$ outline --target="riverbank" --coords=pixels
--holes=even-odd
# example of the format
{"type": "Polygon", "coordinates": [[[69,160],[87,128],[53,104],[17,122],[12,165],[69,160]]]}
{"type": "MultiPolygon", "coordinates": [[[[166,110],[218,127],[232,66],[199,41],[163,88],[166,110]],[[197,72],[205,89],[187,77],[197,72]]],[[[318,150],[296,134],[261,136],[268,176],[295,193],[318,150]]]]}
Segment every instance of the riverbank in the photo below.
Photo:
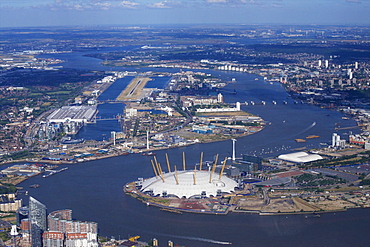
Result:
{"type": "MultiPolygon", "coordinates": [[[[23,183],[25,187],[38,182],[41,186],[37,189],[31,190],[30,194],[47,205],[52,210],[63,208],[72,208],[79,214],[78,218],[89,219],[99,223],[100,232],[104,236],[117,236],[124,234],[139,234],[145,239],[149,239],[155,235],[164,243],[167,238],[174,239],[173,235],[181,235],[178,241],[187,246],[198,245],[191,240],[186,240],[181,236],[199,237],[211,239],[232,241],[235,246],[245,246],[246,242],[253,246],[268,245],[272,243],[281,243],[287,245],[298,245],[304,242],[307,246],[324,245],[333,245],[333,238],[340,242],[342,246],[353,244],[353,240],[364,239],[367,233],[365,229],[370,217],[370,210],[353,210],[335,215],[329,213],[318,220],[314,219],[315,224],[301,216],[282,216],[260,217],[254,214],[243,213],[228,214],[226,218],[199,214],[186,214],[168,213],[153,207],[147,207],[140,202],[122,193],[122,185],[137,178],[153,176],[147,156],[131,155],[127,156],[92,162],[84,162],[78,165],[72,165],[68,172],[62,173],[49,179],[33,178],[23,183]],[[343,229],[351,229],[351,243],[346,242],[348,236],[343,229]],[[241,234],[235,229],[248,229],[249,235],[241,234]],[[70,200],[59,200],[67,195],[70,200]],[[80,199],[82,195],[86,195],[83,202],[80,199]],[[329,241],[326,235],[332,236],[329,241]],[[115,212],[107,215],[106,212],[115,212]],[[123,217],[126,223],[122,224],[123,217]]],[[[293,139],[311,134],[319,135],[321,137],[307,142],[308,147],[317,148],[321,142],[328,142],[333,131],[334,123],[340,121],[342,116],[336,112],[332,112],[305,104],[294,104],[277,83],[273,85],[259,81],[249,81],[250,75],[238,73],[228,73],[228,77],[237,79],[235,86],[238,94],[224,94],[228,102],[244,102],[244,100],[259,102],[267,98],[277,101],[277,105],[268,104],[243,107],[256,115],[260,115],[270,123],[263,131],[245,138],[240,138],[236,144],[236,155],[246,154],[268,148],[275,152],[264,156],[276,156],[288,150],[278,150],[282,147],[300,148],[302,145],[295,143],[293,139]],[[317,125],[310,130],[302,133],[309,125],[316,121],[317,125]],[[280,104],[287,99],[288,105],[280,104]]],[[[208,144],[168,149],[169,156],[178,164],[177,158],[184,152],[196,155],[187,155],[188,164],[195,164],[199,159],[197,153],[213,154],[218,151],[222,157],[230,156],[231,150],[231,141],[224,142],[212,142],[208,144]]],[[[364,241],[357,241],[355,245],[364,245],[364,241]]],[[[207,160],[211,160],[213,155],[208,155],[207,160]]],[[[234,84],[228,90],[233,91],[234,84]]],[[[352,121],[346,120],[346,124],[352,121]]]]}
{"type": "Polygon", "coordinates": [[[313,197],[321,198],[314,202],[311,197],[309,201],[298,196],[293,196],[286,198],[282,196],[279,198],[260,198],[257,196],[244,196],[245,191],[230,194],[225,197],[216,197],[197,199],[152,197],[139,191],[136,187],[135,182],[124,185],[123,189],[124,193],[142,202],[148,206],[155,206],[166,212],[179,213],[185,212],[190,213],[225,215],[229,213],[240,213],[264,215],[288,215],[295,214],[314,215],[324,213],[337,212],[341,212],[351,208],[370,208],[370,188],[352,191],[353,196],[345,199],[337,197],[332,193],[330,194],[323,193],[313,197]],[[359,200],[364,200],[363,204],[358,204],[358,198],[363,198],[359,200]]]}
{"type": "Polygon", "coordinates": [[[121,156],[125,156],[130,154],[150,152],[161,150],[183,147],[195,144],[201,144],[217,142],[239,138],[254,134],[263,130],[265,126],[265,121],[261,118],[253,115],[244,111],[237,112],[226,112],[221,115],[218,113],[212,114],[208,113],[204,114],[200,114],[195,117],[186,125],[178,128],[174,128],[170,131],[155,132],[150,135],[159,135],[164,134],[167,136],[179,136],[183,141],[163,143],[163,141],[151,140],[148,149],[144,140],[145,136],[137,136],[133,138],[121,140],[117,140],[115,146],[113,140],[107,141],[89,141],[79,144],[74,144],[64,145],[63,149],[58,149],[48,153],[31,153],[34,157],[14,160],[8,160],[1,163],[3,165],[14,163],[27,162],[31,162],[35,163],[40,162],[51,164],[72,164],[121,156]],[[221,122],[235,122],[235,116],[251,117],[256,125],[242,125],[219,123],[211,123],[216,119],[221,122]],[[199,130],[203,128],[205,120],[214,126],[208,130],[211,133],[201,133],[198,129],[194,129],[194,126],[199,126],[199,130]]]}

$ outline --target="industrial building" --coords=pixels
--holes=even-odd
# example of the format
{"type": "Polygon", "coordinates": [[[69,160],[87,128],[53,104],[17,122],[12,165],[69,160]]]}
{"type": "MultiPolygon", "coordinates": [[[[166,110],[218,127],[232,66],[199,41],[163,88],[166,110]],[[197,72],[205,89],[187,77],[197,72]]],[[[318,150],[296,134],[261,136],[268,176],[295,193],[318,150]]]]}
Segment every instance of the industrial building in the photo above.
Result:
{"type": "Polygon", "coordinates": [[[184,107],[188,107],[198,105],[213,105],[217,104],[224,103],[224,98],[222,94],[220,93],[216,96],[218,97],[213,96],[209,97],[193,96],[181,96],[181,101],[184,107]]]}
{"type": "MultiPolygon", "coordinates": [[[[96,106],[89,106],[81,105],[79,106],[64,106],[61,108],[56,110],[47,117],[48,121],[47,128],[48,129],[44,130],[46,137],[49,137],[50,133],[52,135],[60,131],[61,126],[66,134],[76,134],[79,130],[84,124],[89,122],[93,122],[95,117],[97,113],[97,109],[96,106]],[[62,126],[57,125],[61,124],[62,126]]],[[[43,132],[39,134],[41,137],[43,132]]]]}
{"type": "Polygon", "coordinates": [[[217,126],[212,125],[200,124],[194,124],[192,127],[192,131],[196,133],[203,134],[213,133],[213,132],[216,127],[217,126]]]}
{"type": "Polygon", "coordinates": [[[97,108],[94,106],[86,106],[82,105],[80,106],[64,106],[61,108],[56,110],[48,116],[48,120],[49,122],[58,123],[75,122],[80,123],[84,123],[91,122],[95,116],[97,112],[97,108]]]}

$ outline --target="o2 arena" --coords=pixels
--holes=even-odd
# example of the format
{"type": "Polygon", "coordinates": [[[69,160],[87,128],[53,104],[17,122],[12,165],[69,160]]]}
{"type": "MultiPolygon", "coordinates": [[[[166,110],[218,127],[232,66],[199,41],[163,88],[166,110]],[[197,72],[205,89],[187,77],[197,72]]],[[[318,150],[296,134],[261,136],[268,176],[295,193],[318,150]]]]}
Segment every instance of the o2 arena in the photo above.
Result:
{"type": "Polygon", "coordinates": [[[202,152],[198,170],[196,166],[193,170],[186,170],[185,156],[183,152],[183,170],[177,170],[176,166],[174,166],[174,170],[171,169],[167,153],[166,155],[167,167],[168,173],[163,172],[161,165],[157,161],[155,155],[153,160],[151,160],[152,165],[155,176],[146,180],[140,179],[136,183],[137,190],[152,197],[193,198],[201,198],[221,196],[225,194],[233,193],[238,184],[236,181],[223,175],[226,162],[226,157],[222,165],[221,171],[219,173],[215,173],[218,156],[216,154],[216,160],[213,164],[212,169],[203,170],[202,163],[203,154],[202,152]]]}

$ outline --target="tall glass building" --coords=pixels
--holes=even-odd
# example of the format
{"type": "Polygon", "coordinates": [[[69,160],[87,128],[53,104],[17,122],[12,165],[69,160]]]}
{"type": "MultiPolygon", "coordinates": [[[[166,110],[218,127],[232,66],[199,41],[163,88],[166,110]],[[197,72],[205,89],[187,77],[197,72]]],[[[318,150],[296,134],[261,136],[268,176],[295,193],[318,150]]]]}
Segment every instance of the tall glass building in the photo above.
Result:
{"type": "Polygon", "coordinates": [[[47,228],[46,207],[46,206],[32,197],[30,197],[29,200],[29,216],[31,235],[32,246],[35,247],[42,247],[42,240],[41,235],[47,228]]]}

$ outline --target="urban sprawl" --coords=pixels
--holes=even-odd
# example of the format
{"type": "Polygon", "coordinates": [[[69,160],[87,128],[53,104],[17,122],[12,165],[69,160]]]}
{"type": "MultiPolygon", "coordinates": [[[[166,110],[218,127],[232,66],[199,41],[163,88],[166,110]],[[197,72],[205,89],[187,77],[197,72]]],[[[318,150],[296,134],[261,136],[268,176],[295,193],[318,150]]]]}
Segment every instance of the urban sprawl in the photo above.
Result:
{"type": "MultiPolygon", "coordinates": [[[[98,237],[98,223],[72,220],[72,210],[62,209],[46,215],[46,206],[31,196],[27,207],[16,195],[25,189],[16,186],[33,175],[50,176],[67,168],[61,169],[57,166],[137,153],[154,157],[152,164],[155,177],[136,181],[123,185],[126,193],[154,206],[176,213],[188,212],[217,214],[238,213],[278,214],[301,213],[316,217],[322,212],[344,210],[350,208],[369,207],[370,203],[370,89],[370,29],[365,27],[316,27],[304,26],[295,28],[282,26],[243,27],[171,29],[171,34],[164,28],[125,28],[113,29],[117,38],[96,38],[112,29],[92,29],[80,37],[79,31],[66,35],[64,29],[53,29],[54,37],[40,38],[30,29],[29,41],[17,29],[4,29],[4,39],[0,46],[0,161],[4,164],[15,163],[0,172],[0,191],[1,228],[6,230],[0,237],[8,245],[13,241],[22,246],[159,246],[156,238],[147,243],[138,241],[139,236],[124,240],[117,240],[98,237]],[[244,105],[267,104],[289,104],[285,101],[254,102],[247,99],[241,102],[225,103],[225,94],[238,94],[237,90],[226,92],[224,87],[237,82],[235,78],[226,81],[213,75],[214,70],[253,74],[259,83],[281,84],[291,96],[294,104],[308,104],[343,112],[343,120],[354,119],[358,125],[344,128],[358,128],[362,131],[345,139],[335,132],[326,145],[314,150],[301,150],[267,158],[247,154],[235,158],[235,143],[237,138],[262,131],[267,123],[260,117],[241,110],[244,105]],[[167,173],[156,160],[155,150],[223,140],[233,140],[233,157],[220,157],[194,167],[173,170],[168,163],[167,173]],[[176,195],[177,191],[170,195],[159,190],[154,183],[149,185],[147,181],[161,181],[160,186],[167,183],[180,184],[191,176],[195,185],[211,183],[216,177],[224,184],[232,184],[232,191],[211,190],[212,196],[206,191],[176,195]],[[88,56],[100,59],[106,71],[65,69],[57,55],[71,53],[83,50],[88,56]],[[118,121],[122,131],[112,131],[102,140],[88,140],[74,137],[84,126],[104,120],[118,121]],[[124,112],[105,119],[99,117],[98,104],[121,103],[125,105],[124,112]],[[102,99],[101,95],[118,80],[129,78],[129,83],[115,99],[102,99]],[[169,79],[164,88],[146,88],[148,82],[164,77],[169,79]],[[136,49],[118,50],[114,52],[95,52],[99,49],[119,47],[135,44],[136,49]],[[19,41],[11,39],[10,35],[20,36],[19,41]],[[247,46],[246,40],[259,41],[247,46]],[[179,72],[168,72],[168,68],[176,68],[179,72]],[[173,174],[171,182],[167,174],[173,174]],[[188,38],[179,39],[180,34],[188,38]],[[150,68],[144,71],[136,68],[150,68]]],[[[311,135],[294,141],[304,142],[320,137],[311,135]]],[[[167,246],[174,246],[170,240],[167,246]]]]}

